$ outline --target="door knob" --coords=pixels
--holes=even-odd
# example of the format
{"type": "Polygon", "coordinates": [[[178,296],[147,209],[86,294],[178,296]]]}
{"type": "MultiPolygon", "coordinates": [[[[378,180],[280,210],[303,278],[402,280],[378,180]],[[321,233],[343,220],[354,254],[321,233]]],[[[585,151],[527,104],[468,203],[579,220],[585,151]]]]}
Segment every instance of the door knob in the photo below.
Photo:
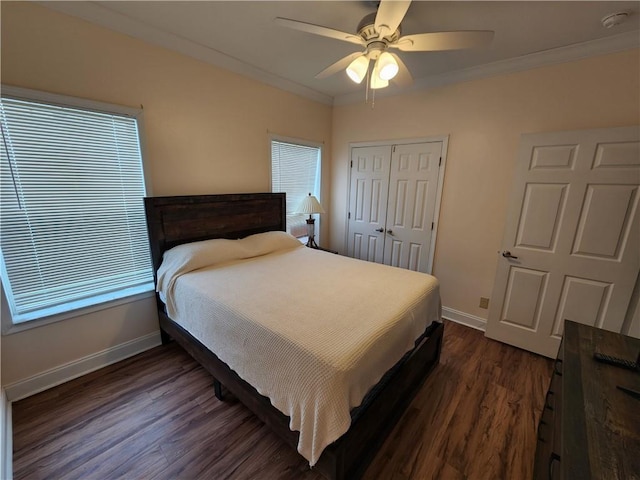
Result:
{"type": "Polygon", "coordinates": [[[513,256],[510,251],[504,251],[503,250],[502,255],[505,258],[511,259],[515,259],[519,258],[517,256],[513,256]]]}
{"type": "Polygon", "coordinates": [[[384,230],[383,228],[379,228],[374,231],[379,232],[381,233],[385,231],[384,230]]]}
{"type": "Polygon", "coordinates": [[[390,230],[387,230],[387,233],[392,236],[393,236],[393,234],[392,230],[388,229],[390,230]]]}

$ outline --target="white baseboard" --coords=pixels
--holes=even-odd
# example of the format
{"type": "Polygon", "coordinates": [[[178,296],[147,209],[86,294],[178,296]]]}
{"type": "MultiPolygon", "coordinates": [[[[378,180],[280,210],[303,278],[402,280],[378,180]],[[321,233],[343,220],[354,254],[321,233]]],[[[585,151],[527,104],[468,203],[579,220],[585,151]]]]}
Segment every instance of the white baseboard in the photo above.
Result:
{"type": "Polygon", "coordinates": [[[145,351],[161,344],[160,331],[152,333],[129,341],[51,369],[17,382],[5,386],[7,399],[11,402],[22,399],[76,378],[145,351]]]}
{"type": "Polygon", "coordinates": [[[479,317],[447,307],[442,307],[442,317],[448,320],[465,325],[478,330],[485,331],[486,329],[486,320],[480,317],[479,317]]]}
{"type": "Polygon", "coordinates": [[[12,427],[11,402],[7,400],[4,388],[0,392],[0,478],[7,480],[12,480],[12,427]]]}
{"type": "MultiPolygon", "coordinates": [[[[104,367],[125,359],[161,344],[160,333],[158,331],[115,346],[43,372],[20,381],[5,385],[6,399],[10,412],[10,402],[17,401],[104,367]]],[[[442,307],[442,317],[448,320],[468,326],[482,331],[486,331],[486,320],[476,316],[447,307],[442,307]]]]}

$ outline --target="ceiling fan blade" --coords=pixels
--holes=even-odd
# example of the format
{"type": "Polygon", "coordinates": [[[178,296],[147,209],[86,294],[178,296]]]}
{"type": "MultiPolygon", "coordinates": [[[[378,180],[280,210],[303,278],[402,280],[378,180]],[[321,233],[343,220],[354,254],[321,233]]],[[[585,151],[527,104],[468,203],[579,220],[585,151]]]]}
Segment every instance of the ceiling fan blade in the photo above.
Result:
{"type": "Polygon", "coordinates": [[[401,23],[409,7],[411,0],[381,0],[378,9],[375,20],[375,30],[383,37],[393,34],[401,23]]]}
{"type": "Polygon", "coordinates": [[[332,75],[340,71],[341,70],[345,70],[350,64],[354,60],[359,57],[363,55],[363,52],[355,52],[339,60],[325,69],[321,72],[316,75],[315,78],[322,79],[332,75]]]}
{"type": "Polygon", "coordinates": [[[393,56],[397,63],[399,68],[398,72],[392,80],[395,83],[399,86],[405,88],[413,83],[413,79],[408,69],[404,63],[397,54],[391,52],[389,53],[393,56]]]}
{"type": "Polygon", "coordinates": [[[331,38],[361,45],[363,45],[363,41],[361,37],[353,34],[348,33],[313,24],[290,19],[280,17],[276,17],[273,22],[285,27],[294,29],[313,34],[331,38]]]}
{"type": "Polygon", "coordinates": [[[439,32],[427,33],[404,36],[390,46],[398,49],[402,51],[431,51],[452,50],[470,48],[485,47],[490,44],[494,36],[494,31],[454,31],[450,32],[439,32]]]}

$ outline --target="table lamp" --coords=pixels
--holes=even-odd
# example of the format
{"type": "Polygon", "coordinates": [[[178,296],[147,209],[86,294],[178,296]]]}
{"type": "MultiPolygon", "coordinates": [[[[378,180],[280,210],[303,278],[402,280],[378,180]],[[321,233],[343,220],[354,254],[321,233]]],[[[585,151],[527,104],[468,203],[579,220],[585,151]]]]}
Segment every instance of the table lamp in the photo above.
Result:
{"type": "Polygon", "coordinates": [[[297,213],[308,214],[310,218],[306,219],[307,226],[308,240],[306,244],[306,247],[319,248],[314,239],[315,233],[315,220],[312,216],[312,214],[321,214],[325,213],[317,198],[309,193],[309,195],[302,200],[297,209],[297,213]]]}

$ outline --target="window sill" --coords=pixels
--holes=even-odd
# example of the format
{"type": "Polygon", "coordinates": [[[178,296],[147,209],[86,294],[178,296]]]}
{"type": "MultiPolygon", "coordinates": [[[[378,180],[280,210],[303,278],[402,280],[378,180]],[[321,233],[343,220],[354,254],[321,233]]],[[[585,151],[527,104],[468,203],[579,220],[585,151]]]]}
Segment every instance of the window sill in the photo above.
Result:
{"type": "Polygon", "coordinates": [[[10,314],[5,315],[3,311],[2,320],[2,335],[5,336],[17,333],[31,329],[81,316],[87,315],[95,312],[134,302],[155,296],[155,290],[147,291],[112,300],[93,305],[59,313],[38,319],[16,323],[11,323],[10,314]]]}

